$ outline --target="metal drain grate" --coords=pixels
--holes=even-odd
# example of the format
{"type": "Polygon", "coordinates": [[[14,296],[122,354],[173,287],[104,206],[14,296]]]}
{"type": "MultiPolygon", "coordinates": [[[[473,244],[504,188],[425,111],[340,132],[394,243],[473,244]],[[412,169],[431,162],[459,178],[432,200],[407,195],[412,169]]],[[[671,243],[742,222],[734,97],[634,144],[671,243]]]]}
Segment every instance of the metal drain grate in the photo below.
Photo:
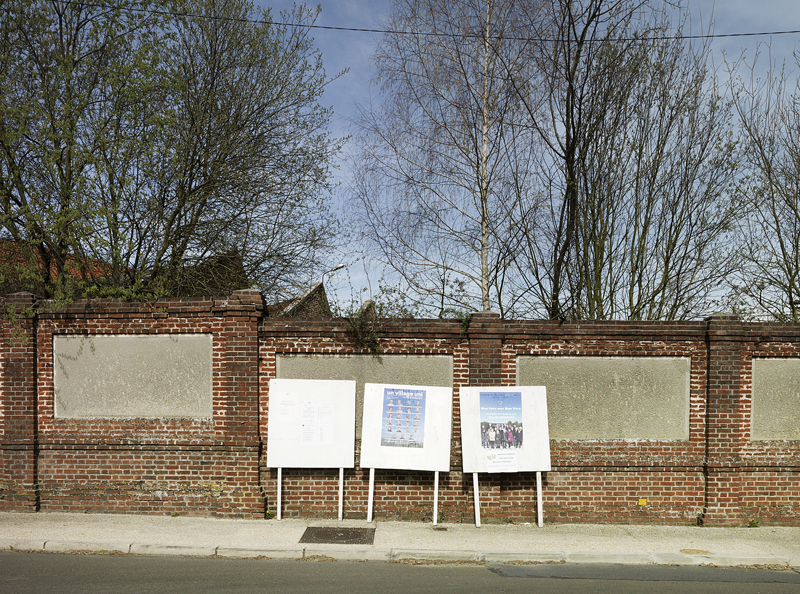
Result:
{"type": "Polygon", "coordinates": [[[325,544],[363,544],[372,545],[374,541],[375,528],[349,528],[315,527],[308,527],[305,531],[299,542],[302,543],[325,544]]]}

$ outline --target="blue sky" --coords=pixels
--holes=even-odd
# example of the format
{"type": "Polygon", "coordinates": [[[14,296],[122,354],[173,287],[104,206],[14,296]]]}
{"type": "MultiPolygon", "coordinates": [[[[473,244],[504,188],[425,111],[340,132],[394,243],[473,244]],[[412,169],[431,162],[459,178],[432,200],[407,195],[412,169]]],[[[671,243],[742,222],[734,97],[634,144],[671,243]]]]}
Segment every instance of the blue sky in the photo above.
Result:
{"type": "MultiPolygon", "coordinates": [[[[370,57],[374,49],[375,34],[367,32],[337,31],[318,29],[313,32],[316,46],[321,50],[326,70],[330,75],[349,68],[348,73],[330,84],[322,99],[322,104],[333,108],[332,132],[337,135],[346,135],[355,104],[366,102],[371,95],[376,96],[376,87],[369,85],[374,73],[371,66],[370,57]]],[[[800,30],[800,0],[686,0],[691,17],[691,34],[705,34],[713,21],[713,32],[718,35],[754,33],[800,30]]],[[[769,59],[779,64],[785,60],[792,69],[796,69],[793,54],[800,38],[798,34],[737,37],[722,37],[712,41],[714,66],[722,70],[725,58],[736,59],[744,53],[751,61],[760,43],[762,55],[758,63],[764,68],[769,59]]],[[[380,21],[391,13],[392,0],[319,0],[322,12],[317,22],[320,26],[376,29],[380,28],[380,21]]],[[[340,301],[346,300],[353,285],[356,290],[368,285],[375,291],[381,271],[370,270],[368,279],[363,265],[343,256],[334,256],[330,268],[342,262],[348,265],[348,271],[339,272],[325,278],[328,291],[337,295],[340,301]]],[[[259,6],[272,8],[274,20],[278,20],[278,12],[292,8],[292,0],[254,0],[259,6]]],[[[343,162],[336,175],[338,180],[344,182],[348,176],[347,163],[343,162]]]]}
{"type": "MultiPolygon", "coordinates": [[[[347,119],[353,112],[354,102],[363,100],[369,92],[369,82],[373,75],[370,63],[370,57],[374,48],[374,34],[366,32],[334,31],[319,29],[312,32],[317,47],[321,50],[326,71],[330,76],[349,68],[347,74],[330,84],[321,103],[334,106],[334,131],[341,133],[347,128],[347,119]]],[[[387,17],[391,9],[392,0],[323,0],[319,2],[308,2],[309,6],[321,5],[323,11],[315,24],[323,26],[377,29],[381,18],[387,17]]],[[[274,20],[279,20],[278,12],[290,9],[294,3],[288,0],[255,0],[257,5],[272,8],[274,20]]]]}
{"type": "MultiPolygon", "coordinates": [[[[334,106],[336,129],[346,127],[346,120],[353,112],[354,102],[366,100],[370,92],[369,82],[373,75],[370,59],[374,46],[374,34],[365,32],[317,30],[313,33],[317,46],[321,49],[326,69],[331,74],[349,67],[349,73],[329,86],[323,102],[334,106]]],[[[715,33],[724,34],[800,30],[800,2],[795,0],[688,0],[691,16],[692,34],[705,33],[713,16],[715,33]]],[[[316,24],[324,26],[359,28],[379,28],[381,19],[390,15],[392,0],[321,0],[322,13],[316,24]]],[[[716,66],[721,64],[723,50],[731,57],[737,56],[745,48],[751,56],[758,42],[765,47],[771,45],[774,60],[792,59],[792,52],[800,36],[796,35],[722,38],[714,41],[716,66]]],[[[258,5],[272,8],[274,13],[291,8],[294,3],[289,0],[255,0],[258,5]]]]}

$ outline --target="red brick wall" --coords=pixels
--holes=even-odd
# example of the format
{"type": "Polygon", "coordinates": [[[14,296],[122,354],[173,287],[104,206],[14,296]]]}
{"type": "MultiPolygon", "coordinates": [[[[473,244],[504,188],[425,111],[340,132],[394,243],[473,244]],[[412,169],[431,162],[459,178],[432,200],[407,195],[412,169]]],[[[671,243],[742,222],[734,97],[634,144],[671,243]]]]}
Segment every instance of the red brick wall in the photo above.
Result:
{"type": "MultiPolygon", "coordinates": [[[[384,352],[451,354],[454,358],[453,440],[450,472],[440,475],[439,518],[443,521],[471,521],[474,517],[472,477],[461,474],[460,450],[459,387],[463,385],[515,385],[518,355],[686,357],[690,359],[689,439],[685,441],[551,440],[552,471],[543,476],[543,503],[546,521],[587,522],[638,522],[674,524],[743,525],[757,517],[761,522],[799,525],[800,442],[749,442],[750,350],[758,347],[760,355],[800,357],[800,335],[796,328],[779,326],[783,335],[767,344],[762,339],[765,325],[739,323],[733,316],[717,316],[705,322],[596,322],[502,321],[494,314],[476,314],[463,336],[459,324],[436,321],[383,321],[379,331],[384,352]],[[431,345],[425,337],[439,339],[431,345]]],[[[356,354],[344,321],[289,321],[264,319],[261,346],[261,396],[262,432],[266,432],[268,417],[268,380],[275,376],[275,358],[283,353],[356,354]]],[[[373,511],[376,518],[423,520],[432,517],[433,473],[377,470],[373,511]]],[[[481,519],[487,522],[536,521],[535,473],[480,476],[481,519]]],[[[338,471],[283,471],[283,515],[335,517],[338,512],[338,471]],[[320,499],[315,485],[326,493],[320,499]]],[[[359,468],[357,455],[355,469],[345,470],[345,517],[366,518],[368,470],[359,468]]],[[[274,511],[276,473],[262,460],[262,481],[269,508],[274,511]]]]}
{"type": "Polygon", "coordinates": [[[795,325],[764,324],[750,325],[742,324],[740,330],[742,339],[740,376],[739,445],[737,464],[739,493],[742,516],[749,518],[757,518],[766,523],[789,525],[800,525],[800,444],[796,441],[750,441],[750,415],[752,403],[752,358],[781,357],[800,358],[800,336],[795,325]]]}
{"type": "MultiPolygon", "coordinates": [[[[444,484],[460,484],[460,441],[460,427],[458,399],[459,387],[469,382],[470,368],[469,342],[459,322],[438,320],[405,320],[395,322],[377,321],[374,330],[380,337],[380,355],[448,355],[453,357],[453,409],[451,459],[451,472],[440,475],[439,517],[462,518],[466,509],[472,510],[471,490],[443,489],[444,484]]],[[[302,320],[279,318],[264,318],[262,325],[260,345],[261,365],[261,431],[266,436],[269,414],[269,380],[275,378],[277,357],[282,354],[369,354],[368,350],[357,347],[347,320],[302,320]]],[[[413,520],[431,519],[433,505],[433,473],[381,470],[376,471],[373,515],[377,518],[413,520]]],[[[303,516],[338,517],[338,470],[305,470],[283,469],[282,516],[287,517],[303,516]]],[[[360,468],[360,441],[356,442],[356,469],[345,469],[345,501],[343,513],[345,518],[367,518],[369,470],[360,468]]],[[[277,471],[266,467],[266,447],[262,455],[262,483],[269,511],[275,512],[277,496],[277,471]]]]}
{"type": "MultiPolygon", "coordinates": [[[[265,503],[258,484],[259,437],[258,428],[258,323],[262,307],[259,293],[239,290],[230,299],[194,301],[166,300],[155,304],[127,303],[111,300],[78,303],[55,312],[41,310],[36,317],[31,370],[36,369],[36,395],[27,401],[37,409],[38,422],[24,438],[4,433],[3,457],[16,456],[14,449],[32,439],[36,448],[36,507],[50,511],[106,511],[263,517],[265,503]],[[212,334],[212,387],[213,417],[209,420],[173,419],[62,419],[54,417],[53,338],[57,335],[171,334],[203,333],[212,334]]],[[[19,462],[2,466],[7,479],[3,492],[25,481],[15,480],[8,470],[19,466],[19,462]]],[[[9,368],[3,382],[4,407],[9,400],[6,393],[9,368]]],[[[5,497],[0,503],[0,509],[16,509],[5,497]]]]}
{"type": "MultiPolygon", "coordinates": [[[[276,509],[277,470],[266,466],[266,440],[269,416],[269,380],[276,377],[276,359],[283,354],[370,354],[355,338],[348,320],[263,318],[260,294],[242,290],[229,298],[147,304],[110,301],[80,302],[57,312],[42,311],[12,324],[0,323],[0,509],[168,513],[257,517],[276,509]],[[53,336],[60,334],[212,333],[213,334],[213,416],[211,420],[146,419],[132,420],[70,420],[53,418],[53,336]]],[[[729,315],[696,322],[585,322],[503,321],[494,313],[475,314],[466,330],[460,322],[439,320],[376,320],[381,354],[446,355],[453,357],[453,417],[450,473],[440,473],[438,518],[444,522],[474,521],[472,477],[461,472],[459,392],[466,385],[514,386],[519,356],[681,356],[690,359],[689,440],[551,440],[552,471],[543,475],[543,503],[546,522],[624,522],[677,524],[746,525],[749,520],[800,526],[800,441],[749,441],[753,357],[800,357],[800,327],[774,324],[746,324],[729,315]]],[[[375,518],[423,521],[433,517],[433,472],[376,470],[373,512],[375,518]]],[[[282,514],[286,517],[336,517],[338,513],[338,469],[283,469],[282,514]]],[[[485,522],[533,522],[536,518],[536,473],[480,475],[481,519],[485,522]]],[[[360,468],[357,441],[355,469],[345,469],[344,517],[364,519],[367,514],[369,470],[360,468]]],[[[34,305],[30,297],[17,295],[19,305],[34,305]]]]}
{"type": "Polygon", "coordinates": [[[16,294],[5,300],[0,309],[3,321],[0,326],[0,398],[2,429],[0,441],[0,509],[18,511],[38,511],[37,475],[36,386],[36,341],[34,320],[30,314],[34,302],[31,294],[16,294]]]}
{"type": "Polygon", "coordinates": [[[690,359],[689,441],[551,440],[551,458],[553,471],[545,475],[543,489],[545,517],[555,521],[642,522],[675,524],[696,523],[704,514],[704,474],[707,358],[702,323],[632,323],[584,322],[563,323],[543,322],[519,322],[509,329],[503,354],[504,385],[515,385],[517,356],[610,356],[686,357],[690,359]]]}

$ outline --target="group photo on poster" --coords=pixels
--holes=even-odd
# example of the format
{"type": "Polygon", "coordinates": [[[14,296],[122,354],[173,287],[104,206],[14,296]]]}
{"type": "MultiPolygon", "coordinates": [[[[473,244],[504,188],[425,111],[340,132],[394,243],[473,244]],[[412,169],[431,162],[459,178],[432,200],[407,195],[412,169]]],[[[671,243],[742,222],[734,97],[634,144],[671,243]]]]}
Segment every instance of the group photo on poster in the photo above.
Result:
{"type": "Polygon", "coordinates": [[[523,427],[522,392],[480,392],[480,419],[481,445],[483,449],[492,450],[521,450],[523,446],[523,427]]]}
{"type": "Polygon", "coordinates": [[[421,389],[393,388],[385,388],[382,409],[381,436],[381,446],[412,448],[424,448],[425,409],[426,391],[421,389]]]}

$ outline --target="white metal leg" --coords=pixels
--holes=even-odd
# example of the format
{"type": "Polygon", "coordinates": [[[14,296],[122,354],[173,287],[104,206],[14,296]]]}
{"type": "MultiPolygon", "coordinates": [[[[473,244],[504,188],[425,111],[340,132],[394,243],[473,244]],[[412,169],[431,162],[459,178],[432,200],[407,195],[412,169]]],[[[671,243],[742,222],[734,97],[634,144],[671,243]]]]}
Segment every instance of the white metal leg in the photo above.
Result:
{"type": "Polygon", "coordinates": [[[481,527],[480,514],[479,486],[478,473],[473,473],[474,504],[475,510],[475,517],[476,527],[481,527]]]}

